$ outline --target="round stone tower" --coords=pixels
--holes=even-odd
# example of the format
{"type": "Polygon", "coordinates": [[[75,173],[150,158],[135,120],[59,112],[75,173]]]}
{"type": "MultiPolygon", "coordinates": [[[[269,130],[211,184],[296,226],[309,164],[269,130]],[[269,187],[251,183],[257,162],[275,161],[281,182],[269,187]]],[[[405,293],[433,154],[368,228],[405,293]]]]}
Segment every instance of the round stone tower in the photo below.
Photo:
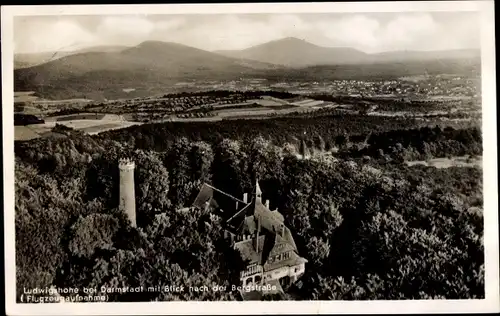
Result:
{"type": "Polygon", "coordinates": [[[131,222],[131,225],[135,227],[136,225],[136,213],[134,181],[134,175],[135,163],[131,160],[126,158],[119,160],[120,182],[119,195],[120,193],[119,202],[119,209],[124,211],[127,216],[131,222]]]}

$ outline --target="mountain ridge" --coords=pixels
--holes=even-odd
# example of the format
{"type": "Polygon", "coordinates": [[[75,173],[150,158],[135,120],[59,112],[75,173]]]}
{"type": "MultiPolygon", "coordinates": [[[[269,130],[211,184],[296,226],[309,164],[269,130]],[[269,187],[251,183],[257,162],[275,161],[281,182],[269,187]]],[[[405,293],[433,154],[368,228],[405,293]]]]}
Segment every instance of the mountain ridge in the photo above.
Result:
{"type": "Polygon", "coordinates": [[[78,91],[82,93],[90,93],[103,90],[114,90],[118,91],[127,88],[140,86],[147,90],[148,86],[160,87],[176,80],[190,78],[196,79],[217,78],[233,78],[241,74],[249,75],[268,69],[279,69],[277,66],[256,61],[249,61],[231,58],[177,43],[170,43],[154,41],[146,41],[136,46],[117,52],[86,52],[67,56],[38,65],[14,70],[14,83],[15,91],[36,91],[42,94],[53,94],[58,95],[66,91],[78,91]]]}
{"type": "Polygon", "coordinates": [[[99,45],[97,46],[92,46],[80,49],[67,51],[47,51],[36,53],[20,53],[14,54],[14,68],[17,69],[22,68],[26,68],[38,65],[62,58],[73,55],[81,53],[94,52],[117,52],[128,48],[128,46],[120,45],[99,45]]]}
{"type": "MultiPolygon", "coordinates": [[[[230,57],[177,43],[156,41],[145,41],[136,46],[117,51],[105,52],[82,52],[67,56],[34,66],[14,70],[14,83],[15,91],[35,91],[45,98],[63,98],[83,97],[87,95],[104,95],[108,98],[131,96],[122,91],[132,89],[145,95],[155,92],[162,91],[179,81],[192,80],[218,81],[235,80],[242,78],[262,78],[281,81],[298,80],[324,80],[366,78],[384,78],[429,73],[457,72],[464,73],[477,66],[477,60],[459,59],[450,61],[446,59],[433,59],[433,54],[420,61],[409,61],[392,54],[383,55],[382,62],[377,63],[363,62],[354,63],[315,64],[299,67],[292,67],[245,58],[230,57]]],[[[298,45],[304,49],[316,46],[304,41],[289,40],[288,44],[294,47],[298,45]]],[[[327,56],[316,53],[299,52],[298,56],[327,56]]],[[[281,46],[282,42],[277,41],[273,45],[281,46]]],[[[339,50],[347,53],[352,57],[351,51],[339,50]]],[[[337,58],[343,54],[336,54],[337,58]]]]}
{"type": "Polygon", "coordinates": [[[362,64],[371,63],[417,60],[424,59],[428,60],[445,58],[449,59],[464,58],[478,58],[480,54],[480,50],[474,49],[465,49],[434,51],[390,51],[370,54],[350,47],[332,47],[320,46],[298,38],[290,37],[271,41],[240,50],[217,50],[215,52],[225,56],[236,58],[244,58],[264,62],[273,63],[295,68],[324,65],[362,64]]]}
{"type": "Polygon", "coordinates": [[[217,51],[223,55],[235,58],[242,58],[281,65],[289,67],[304,67],[322,64],[332,64],[355,63],[364,58],[366,53],[360,51],[352,48],[347,47],[331,48],[319,46],[298,38],[289,37],[280,40],[276,40],[253,46],[243,50],[223,51],[217,51]]]}
{"type": "MultiPolygon", "coordinates": [[[[460,58],[478,58],[480,54],[480,49],[459,49],[430,51],[400,50],[375,53],[368,53],[349,47],[334,47],[322,46],[294,37],[288,37],[270,41],[239,50],[217,50],[209,52],[228,57],[244,60],[248,63],[254,61],[284,67],[293,67],[298,68],[319,65],[352,64],[362,63],[399,61],[425,59],[460,58]]],[[[146,40],[135,46],[113,45],[105,45],[93,46],[71,51],[51,51],[36,53],[22,53],[14,54],[14,69],[31,67],[73,55],[90,52],[120,52],[147,45],[164,45],[189,47],[201,51],[207,51],[194,47],[173,42],[166,42],[154,40],[146,40]]]]}

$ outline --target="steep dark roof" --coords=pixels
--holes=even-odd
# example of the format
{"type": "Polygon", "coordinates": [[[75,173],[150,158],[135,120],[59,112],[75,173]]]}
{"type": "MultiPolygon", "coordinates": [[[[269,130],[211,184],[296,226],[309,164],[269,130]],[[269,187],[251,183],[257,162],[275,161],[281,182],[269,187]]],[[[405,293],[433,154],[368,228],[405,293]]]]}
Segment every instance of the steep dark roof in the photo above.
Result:
{"type": "Polygon", "coordinates": [[[230,218],[226,223],[232,227],[239,228],[240,233],[242,228],[243,230],[245,218],[255,216],[261,219],[261,227],[273,233],[280,233],[284,225],[284,219],[282,215],[277,211],[271,211],[262,203],[260,199],[253,199],[251,202],[230,218]]]}
{"type": "Polygon", "coordinates": [[[257,230],[257,224],[252,216],[248,216],[244,218],[243,228],[242,226],[243,233],[250,234],[255,234],[257,230]]]}
{"type": "Polygon", "coordinates": [[[222,210],[222,214],[225,220],[231,217],[242,209],[248,205],[241,200],[214,187],[208,184],[204,183],[201,188],[193,204],[194,207],[204,208],[207,202],[209,203],[211,207],[222,210]]]}
{"type": "MultiPolygon", "coordinates": [[[[283,235],[281,232],[277,233],[264,227],[261,222],[261,227],[258,252],[254,255],[259,258],[259,264],[263,264],[267,262],[269,257],[273,257],[282,253],[289,252],[297,252],[297,248],[290,230],[285,226],[283,224],[283,235]],[[262,240],[261,238],[265,236],[262,240]]],[[[237,230],[237,234],[241,236],[254,236],[257,230],[257,222],[255,216],[245,216],[237,230]]],[[[249,248],[245,250],[247,257],[249,253],[256,252],[251,242],[244,246],[249,248]]]]}
{"type": "Polygon", "coordinates": [[[240,210],[235,214],[227,220],[226,224],[231,227],[236,228],[236,232],[240,233],[243,228],[245,218],[252,215],[252,203],[248,203],[250,204],[247,204],[240,210]]]}
{"type": "Polygon", "coordinates": [[[255,216],[261,219],[261,225],[266,229],[275,233],[280,231],[280,227],[284,225],[282,216],[277,215],[280,213],[270,211],[261,201],[260,199],[256,199],[254,205],[254,216],[255,216]]]}
{"type": "Polygon", "coordinates": [[[284,218],[282,214],[276,210],[272,211],[273,215],[274,213],[275,218],[279,219],[280,222],[284,222],[284,218]]]}
{"type": "Polygon", "coordinates": [[[256,251],[253,242],[253,238],[241,241],[235,243],[235,247],[240,253],[243,260],[250,264],[255,263],[261,264],[261,255],[265,242],[265,236],[259,236],[259,244],[258,251],[256,251]]]}
{"type": "Polygon", "coordinates": [[[210,200],[213,196],[213,187],[210,186],[206,184],[203,184],[198,194],[193,203],[193,206],[202,208],[205,207],[205,203],[210,201],[210,200]]]}

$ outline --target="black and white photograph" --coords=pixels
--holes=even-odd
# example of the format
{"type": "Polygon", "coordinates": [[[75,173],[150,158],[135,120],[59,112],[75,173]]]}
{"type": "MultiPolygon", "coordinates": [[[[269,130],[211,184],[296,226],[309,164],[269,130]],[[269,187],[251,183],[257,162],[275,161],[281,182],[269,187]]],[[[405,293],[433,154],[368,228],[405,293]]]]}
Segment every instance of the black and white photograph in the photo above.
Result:
{"type": "Polygon", "coordinates": [[[498,209],[493,1],[415,2],[187,5],[49,6],[2,7],[2,65],[6,266],[6,300],[12,314],[99,314],[186,313],[339,312],[345,309],[359,312],[498,311],[498,209]]]}

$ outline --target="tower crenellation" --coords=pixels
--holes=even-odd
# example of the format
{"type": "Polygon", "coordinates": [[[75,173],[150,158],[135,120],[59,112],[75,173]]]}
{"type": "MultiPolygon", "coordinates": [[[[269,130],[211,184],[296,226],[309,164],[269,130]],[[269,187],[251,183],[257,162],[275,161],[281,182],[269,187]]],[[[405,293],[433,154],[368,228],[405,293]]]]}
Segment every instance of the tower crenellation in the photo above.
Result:
{"type": "Polygon", "coordinates": [[[133,169],[135,168],[135,164],[133,160],[129,158],[120,158],[119,161],[119,168],[122,169],[133,169]]]}

